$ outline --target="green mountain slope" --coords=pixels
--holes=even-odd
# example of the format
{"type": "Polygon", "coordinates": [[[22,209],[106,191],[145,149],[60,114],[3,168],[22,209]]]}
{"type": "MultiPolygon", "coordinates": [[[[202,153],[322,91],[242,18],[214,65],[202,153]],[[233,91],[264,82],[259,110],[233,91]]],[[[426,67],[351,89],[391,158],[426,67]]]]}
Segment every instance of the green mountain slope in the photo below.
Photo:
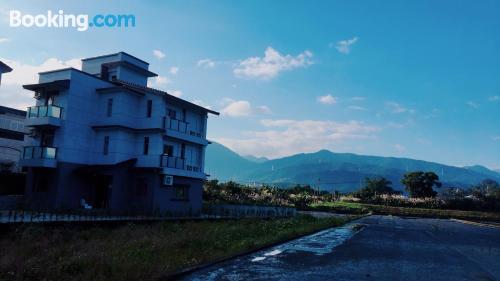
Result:
{"type": "Polygon", "coordinates": [[[432,171],[439,175],[445,186],[462,187],[467,187],[488,178],[500,181],[500,175],[484,167],[464,168],[450,166],[432,162],[403,158],[358,155],[350,153],[336,153],[324,150],[313,153],[304,153],[278,159],[270,160],[260,163],[250,161],[219,144],[213,143],[207,150],[206,167],[211,169],[210,172],[212,176],[223,181],[231,179],[243,182],[269,183],[287,186],[297,184],[310,184],[326,190],[350,191],[358,189],[365,177],[383,176],[391,180],[396,189],[403,189],[400,180],[405,172],[419,170],[432,171]]]}

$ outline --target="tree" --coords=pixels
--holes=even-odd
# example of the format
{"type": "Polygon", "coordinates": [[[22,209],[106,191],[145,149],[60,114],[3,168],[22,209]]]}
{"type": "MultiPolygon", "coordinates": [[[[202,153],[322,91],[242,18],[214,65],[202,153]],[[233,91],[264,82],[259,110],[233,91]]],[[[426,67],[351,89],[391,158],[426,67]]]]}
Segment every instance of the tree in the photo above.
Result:
{"type": "Polygon", "coordinates": [[[375,196],[376,195],[387,194],[391,194],[395,193],[391,186],[392,182],[388,180],[383,177],[378,177],[374,178],[366,178],[365,181],[365,185],[362,189],[357,192],[357,195],[362,198],[371,198],[375,196]]]}
{"type": "Polygon", "coordinates": [[[435,197],[437,193],[433,190],[433,186],[438,188],[442,185],[439,181],[439,176],[432,172],[426,172],[418,171],[416,172],[412,172],[405,174],[401,182],[405,186],[407,191],[409,192],[411,197],[435,197]]]}

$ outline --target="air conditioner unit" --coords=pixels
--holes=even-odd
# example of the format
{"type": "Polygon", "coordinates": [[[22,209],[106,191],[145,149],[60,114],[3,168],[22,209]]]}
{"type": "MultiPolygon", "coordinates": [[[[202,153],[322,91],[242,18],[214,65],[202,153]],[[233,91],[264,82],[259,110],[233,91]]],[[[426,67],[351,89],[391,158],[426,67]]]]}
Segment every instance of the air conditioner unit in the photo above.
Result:
{"type": "Polygon", "coordinates": [[[168,186],[172,186],[173,184],[173,176],[171,175],[164,175],[163,180],[163,185],[168,186]]]}

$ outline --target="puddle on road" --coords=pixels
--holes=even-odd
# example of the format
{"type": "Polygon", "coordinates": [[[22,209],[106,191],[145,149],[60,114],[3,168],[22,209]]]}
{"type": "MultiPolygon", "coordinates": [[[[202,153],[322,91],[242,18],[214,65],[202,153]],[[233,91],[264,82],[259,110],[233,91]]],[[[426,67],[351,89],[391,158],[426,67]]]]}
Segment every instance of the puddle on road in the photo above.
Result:
{"type": "Polygon", "coordinates": [[[271,251],[263,253],[259,251],[258,255],[253,255],[250,260],[253,262],[265,261],[266,257],[275,256],[285,253],[294,253],[298,251],[307,252],[317,255],[323,255],[332,252],[334,248],[343,243],[354,235],[358,231],[361,229],[359,224],[348,225],[348,226],[325,230],[312,235],[300,238],[272,248],[271,251]]]}
{"type": "Polygon", "coordinates": [[[226,262],[190,275],[184,280],[245,280],[252,276],[266,275],[272,272],[276,274],[280,271],[286,272],[288,267],[295,267],[290,261],[294,256],[309,255],[320,257],[330,253],[338,246],[342,244],[363,229],[364,225],[358,224],[351,224],[341,227],[328,229],[305,237],[299,238],[277,246],[261,251],[226,262]]]}

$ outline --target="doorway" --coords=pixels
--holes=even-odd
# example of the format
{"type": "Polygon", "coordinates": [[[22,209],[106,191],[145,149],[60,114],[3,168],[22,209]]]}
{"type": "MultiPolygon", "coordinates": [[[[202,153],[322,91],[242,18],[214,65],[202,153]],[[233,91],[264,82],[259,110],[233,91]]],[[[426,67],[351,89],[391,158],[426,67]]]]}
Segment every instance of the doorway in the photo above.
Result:
{"type": "Polygon", "coordinates": [[[113,177],[108,175],[98,175],[96,178],[95,186],[94,199],[94,203],[93,207],[97,209],[105,209],[109,207],[109,199],[111,191],[113,177]]]}

